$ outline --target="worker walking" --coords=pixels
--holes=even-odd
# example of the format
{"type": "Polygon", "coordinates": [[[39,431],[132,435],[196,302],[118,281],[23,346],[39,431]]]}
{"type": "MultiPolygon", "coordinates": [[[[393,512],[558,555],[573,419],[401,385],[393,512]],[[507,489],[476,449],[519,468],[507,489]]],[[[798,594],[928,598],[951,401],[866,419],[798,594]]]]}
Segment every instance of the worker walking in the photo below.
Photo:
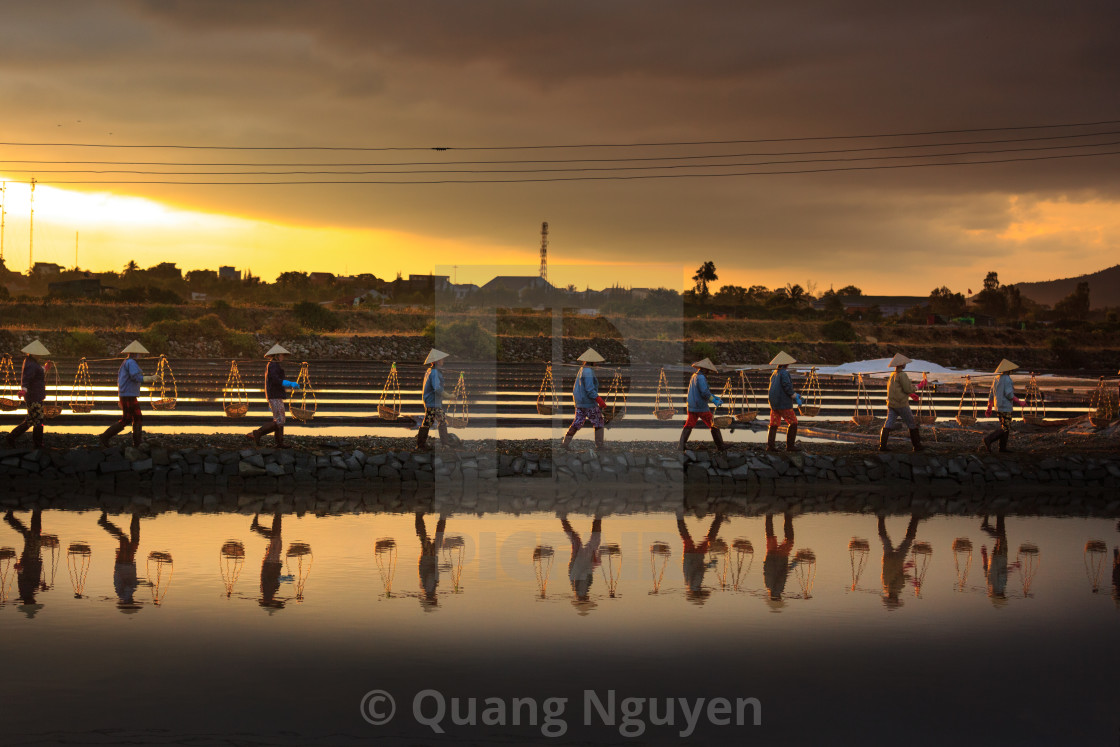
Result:
{"type": "Polygon", "coordinates": [[[444,360],[450,355],[432,348],[424,362],[428,367],[423,378],[422,395],[425,411],[425,415],[417,435],[417,450],[427,450],[431,448],[427,443],[430,426],[436,425],[441,444],[445,446],[452,445],[447,429],[442,397],[444,390],[442,369],[444,360]]]}
{"type": "Polygon", "coordinates": [[[246,434],[256,447],[260,447],[260,438],[271,432],[275,433],[276,448],[285,448],[284,440],[285,408],[284,398],[286,389],[298,390],[300,387],[298,383],[286,380],[282,362],[290,352],[276,343],[264,356],[268,361],[265,372],[265,387],[266,399],[273,418],[272,422],[246,434]]]}
{"type": "Polygon", "coordinates": [[[793,408],[795,403],[801,405],[801,397],[794,391],[788,365],[796,363],[796,359],[781,350],[770,363],[775,369],[771,376],[768,391],[768,398],[771,410],[769,424],[766,450],[770,452],[777,451],[775,441],[780,423],[784,420],[787,424],[787,451],[794,452],[801,450],[795,444],[798,420],[793,408]]]}
{"type": "Polygon", "coordinates": [[[897,421],[901,419],[908,429],[914,452],[920,451],[924,448],[921,443],[919,428],[909,404],[910,399],[916,402],[921,400],[916,390],[925,387],[926,379],[922,380],[916,388],[904,370],[912,360],[901,354],[896,354],[887,365],[895,369],[889,378],[887,390],[887,403],[888,413],[886,421],[880,433],[879,451],[884,452],[889,451],[887,444],[891,430],[893,430],[897,421]]]}
{"type": "Polygon", "coordinates": [[[713,395],[708,385],[704,371],[718,372],[715,366],[708,357],[692,365],[695,371],[690,380],[687,393],[687,417],[681,433],[679,447],[682,452],[686,450],[688,440],[697,422],[703,423],[710,431],[713,440],[720,451],[726,450],[720,429],[714,426],[709,401],[717,406],[722,405],[722,400],[717,396],[713,395]]]}
{"type": "Polygon", "coordinates": [[[118,371],[118,394],[122,415],[121,419],[100,435],[99,440],[103,448],[108,447],[111,438],[118,434],[128,425],[132,425],[133,429],[132,438],[134,447],[139,447],[142,441],[142,415],[138,400],[142,383],[152,383],[155,377],[143,373],[136,359],[140,355],[150,353],[138,340],[134,340],[120,352],[127,356],[118,371]]]}
{"type": "Polygon", "coordinates": [[[990,453],[992,444],[999,440],[999,452],[1007,452],[1011,427],[1014,417],[1014,406],[1023,404],[1015,394],[1010,372],[1017,370],[1018,366],[1004,358],[994,371],[997,377],[993,383],[985,415],[991,417],[994,410],[998,419],[999,427],[984,437],[981,450],[990,453]]]}
{"type": "Polygon", "coordinates": [[[6,436],[6,444],[9,449],[14,447],[16,439],[29,429],[32,429],[32,441],[35,448],[43,448],[44,416],[44,404],[46,396],[45,373],[54,365],[48,360],[41,365],[36,358],[50,356],[49,350],[37,339],[21,350],[26,356],[22,364],[20,397],[24,399],[27,410],[26,418],[6,436]]]}
{"type": "Polygon", "coordinates": [[[606,360],[591,347],[576,359],[582,364],[576,376],[573,388],[573,396],[576,412],[573,422],[562,439],[561,448],[567,450],[574,436],[583,426],[585,422],[590,422],[594,428],[595,449],[603,450],[604,446],[604,433],[605,423],[602,411],[606,403],[599,394],[597,378],[593,368],[606,360]]]}

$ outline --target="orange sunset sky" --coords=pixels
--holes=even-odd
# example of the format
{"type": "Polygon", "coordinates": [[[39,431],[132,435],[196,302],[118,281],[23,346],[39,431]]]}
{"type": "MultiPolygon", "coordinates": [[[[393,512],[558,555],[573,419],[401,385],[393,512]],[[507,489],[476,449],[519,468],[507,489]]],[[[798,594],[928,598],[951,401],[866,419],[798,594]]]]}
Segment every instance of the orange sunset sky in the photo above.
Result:
{"type": "Polygon", "coordinates": [[[1116,264],[1120,237],[1120,48],[1114,42],[1120,11],[1115,3],[974,4],[666,2],[313,2],[101,2],[9,3],[0,26],[0,179],[6,180],[4,250],[8,269],[24,272],[29,262],[30,179],[35,176],[34,260],[73,266],[77,232],[79,266],[97,270],[174,260],[185,270],[231,264],[269,279],[286,270],[407,275],[457,265],[459,282],[486,282],[494,265],[536,266],[541,220],[550,221],[552,280],[580,285],[661,285],[677,273],[681,289],[702,260],[715,261],[722,284],[858,286],[871,293],[925,294],[938,285],[976,290],[989,269],[1006,283],[1076,276],[1116,264]]]}

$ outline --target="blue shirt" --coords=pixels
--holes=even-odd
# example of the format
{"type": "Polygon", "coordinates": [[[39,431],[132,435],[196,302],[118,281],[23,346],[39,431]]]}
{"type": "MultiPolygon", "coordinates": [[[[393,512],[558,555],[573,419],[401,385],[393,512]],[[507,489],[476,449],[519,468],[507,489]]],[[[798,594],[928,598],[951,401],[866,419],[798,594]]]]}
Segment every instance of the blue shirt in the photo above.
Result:
{"type": "Polygon", "coordinates": [[[423,401],[426,408],[442,408],[443,382],[443,378],[441,372],[434,366],[430,366],[426,371],[423,382],[423,401]]]}
{"type": "Polygon", "coordinates": [[[1002,412],[1014,412],[1014,389],[1012,380],[1009,374],[1005,373],[999,376],[995,383],[993,390],[993,395],[997,411],[1002,412]]]}
{"type": "Polygon", "coordinates": [[[43,366],[33,359],[29,357],[24,359],[21,374],[21,387],[26,390],[25,401],[29,403],[44,402],[46,394],[45,383],[45,374],[43,366]]]}
{"type": "Polygon", "coordinates": [[[687,409],[691,412],[705,412],[709,411],[710,407],[708,403],[712,396],[706,377],[703,373],[697,371],[690,379],[687,395],[687,409]]]}
{"type": "Polygon", "coordinates": [[[779,368],[771,375],[768,393],[769,402],[771,409],[779,410],[792,409],[794,404],[794,391],[790,374],[787,369],[779,368]]]}
{"type": "Polygon", "coordinates": [[[143,382],[143,373],[135,359],[127,358],[122,364],[119,370],[118,377],[118,392],[120,397],[139,397],[141,385],[143,382]]]}
{"type": "Polygon", "coordinates": [[[583,365],[580,369],[576,377],[573,388],[573,396],[576,408],[588,408],[598,406],[596,401],[599,396],[598,387],[598,381],[591,366],[583,365]]]}

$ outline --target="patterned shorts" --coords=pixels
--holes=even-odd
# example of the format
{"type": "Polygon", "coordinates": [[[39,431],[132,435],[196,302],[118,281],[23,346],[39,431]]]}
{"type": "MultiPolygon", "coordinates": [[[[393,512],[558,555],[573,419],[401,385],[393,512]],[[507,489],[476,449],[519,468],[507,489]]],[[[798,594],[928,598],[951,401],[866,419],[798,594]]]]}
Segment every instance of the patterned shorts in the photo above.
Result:
{"type": "Polygon", "coordinates": [[[276,425],[281,426],[285,425],[285,405],[283,399],[269,399],[268,402],[269,407],[276,425]]]}
{"type": "Polygon", "coordinates": [[[996,414],[1001,429],[1009,433],[1010,433],[1012,424],[1014,419],[1014,412],[997,412],[996,414]]]}
{"type": "Polygon", "coordinates": [[[42,402],[27,402],[27,414],[25,420],[31,426],[41,425],[44,421],[44,406],[42,402]]]}
{"type": "Polygon", "coordinates": [[[575,418],[572,425],[574,429],[582,428],[585,422],[590,422],[595,429],[603,429],[605,426],[601,409],[597,406],[585,408],[577,407],[575,418]]]}
{"type": "Polygon", "coordinates": [[[446,419],[444,410],[441,406],[437,408],[426,408],[424,418],[421,427],[428,428],[445,424],[446,419]]]}
{"type": "Polygon", "coordinates": [[[687,417],[684,426],[685,428],[694,427],[698,421],[702,423],[710,429],[713,428],[712,415],[711,411],[705,412],[688,411],[687,417]]]}
{"type": "Polygon", "coordinates": [[[778,427],[783,419],[790,425],[795,425],[799,422],[793,409],[772,409],[770,414],[769,427],[778,427]]]}

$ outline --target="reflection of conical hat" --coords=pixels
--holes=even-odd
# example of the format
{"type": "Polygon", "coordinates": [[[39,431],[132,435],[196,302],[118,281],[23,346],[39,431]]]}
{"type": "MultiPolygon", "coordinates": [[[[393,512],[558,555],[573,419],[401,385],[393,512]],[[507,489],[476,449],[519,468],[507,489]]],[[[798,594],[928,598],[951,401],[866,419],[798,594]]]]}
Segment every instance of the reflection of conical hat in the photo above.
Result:
{"type": "Polygon", "coordinates": [[[906,365],[913,362],[912,360],[900,353],[894,355],[887,365],[889,368],[893,368],[906,365]]]}
{"type": "Polygon", "coordinates": [[[783,351],[780,351],[769,364],[773,366],[786,365],[796,363],[796,359],[783,351]]]}
{"type": "Polygon", "coordinates": [[[44,356],[49,356],[50,354],[49,350],[37,339],[23,348],[21,352],[29,355],[44,356]]]}
{"type": "Polygon", "coordinates": [[[592,348],[589,347],[583,354],[576,359],[577,361],[595,363],[604,362],[605,360],[599,353],[592,348]]]}
{"type": "Polygon", "coordinates": [[[701,369],[705,369],[714,372],[719,372],[715,365],[711,362],[709,358],[705,358],[695,363],[691,364],[691,367],[701,369]]]}
{"type": "Polygon", "coordinates": [[[1004,358],[995,370],[995,374],[999,374],[1017,370],[1019,366],[1004,358]]]}
{"type": "Polygon", "coordinates": [[[279,344],[275,344],[266,352],[265,357],[268,357],[276,355],[287,355],[292,354],[279,344]]]}
{"type": "Polygon", "coordinates": [[[427,365],[449,357],[449,354],[433,348],[425,359],[424,364],[427,365]]]}
{"type": "Polygon", "coordinates": [[[142,354],[149,354],[149,352],[138,340],[134,340],[120,352],[123,354],[129,354],[133,353],[142,354]]]}

